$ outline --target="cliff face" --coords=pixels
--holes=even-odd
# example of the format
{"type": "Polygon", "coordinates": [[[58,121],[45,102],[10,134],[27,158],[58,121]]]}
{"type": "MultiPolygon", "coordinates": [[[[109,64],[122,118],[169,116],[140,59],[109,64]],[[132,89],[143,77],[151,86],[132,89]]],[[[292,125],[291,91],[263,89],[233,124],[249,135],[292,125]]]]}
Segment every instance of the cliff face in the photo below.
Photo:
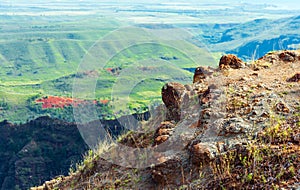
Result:
{"type": "MultiPolygon", "coordinates": [[[[88,149],[88,147],[79,132],[75,123],[70,123],[55,119],[45,116],[46,117],[41,117],[24,124],[17,125],[6,121],[0,122],[0,189],[6,190],[11,189],[27,189],[33,186],[40,185],[45,181],[60,175],[67,175],[72,164],[72,168],[81,160],[88,149]]],[[[109,131],[112,137],[119,135],[124,129],[119,122],[121,119],[124,123],[133,122],[137,122],[137,120],[131,121],[135,117],[146,121],[150,116],[148,112],[143,114],[136,114],[132,117],[124,116],[118,120],[106,120],[101,121],[102,127],[109,131]]]]}
{"type": "Polygon", "coordinates": [[[88,149],[81,137],[76,125],[72,123],[68,123],[46,117],[41,117],[26,124],[16,125],[10,123],[6,121],[0,123],[0,160],[0,179],[1,189],[27,189],[34,185],[40,184],[45,180],[47,180],[61,174],[67,175],[71,164],[77,162],[82,158],[82,154],[88,149]]]}
{"type": "Polygon", "coordinates": [[[166,108],[158,108],[155,115],[137,132],[130,132],[108,150],[99,156],[95,156],[91,162],[71,176],[58,178],[46,183],[37,189],[103,189],[107,188],[120,189],[153,189],[172,188],[191,189],[250,188],[259,189],[286,188],[299,187],[300,179],[300,90],[299,76],[300,68],[300,51],[281,51],[268,54],[253,63],[245,63],[233,55],[228,55],[221,58],[219,68],[201,67],[196,69],[193,84],[185,85],[174,83],[168,83],[162,89],[162,98],[166,108]]]}

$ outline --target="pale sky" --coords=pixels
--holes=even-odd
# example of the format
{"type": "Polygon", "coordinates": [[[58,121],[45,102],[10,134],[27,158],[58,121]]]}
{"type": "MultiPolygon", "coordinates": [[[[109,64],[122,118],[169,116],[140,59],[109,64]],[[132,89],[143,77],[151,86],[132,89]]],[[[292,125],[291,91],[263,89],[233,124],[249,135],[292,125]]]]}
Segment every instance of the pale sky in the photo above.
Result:
{"type": "Polygon", "coordinates": [[[106,2],[111,2],[116,3],[120,2],[125,3],[123,2],[133,3],[131,2],[140,3],[144,2],[147,3],[165,3],[170,2],[174,3],[178,2],[187,3],[198,3],[196,4],[203,3],[214,3],[218,4],[231,3],[244,3],[265,4],[273,4],[278,6],[283,9],[300,9],[300,5],[299,0],[250,0],[252,1],[244,0],[150,0],[152,1],[146,0],[0,0],[0,6],[4,3],[11,3],[9,4],[20,3],[25,4],[28,2],[41,3],[45,4],[47,2],[75,2],[73,3],[80,2],[93,2],[97,3],[106,2]]]}

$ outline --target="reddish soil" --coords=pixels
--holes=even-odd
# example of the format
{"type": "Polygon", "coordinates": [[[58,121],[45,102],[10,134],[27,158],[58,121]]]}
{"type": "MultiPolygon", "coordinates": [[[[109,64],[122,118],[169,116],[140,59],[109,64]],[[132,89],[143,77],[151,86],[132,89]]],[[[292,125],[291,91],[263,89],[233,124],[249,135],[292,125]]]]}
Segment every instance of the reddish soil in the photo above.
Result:
{"type": "Polygon", "coordinates": [[[56,108],[62,108],[62,109],[66,107],[71,106],[77,107],[78,105],[91,104],[89,103],[95,104],[99,103],[98,102],[102,104],[108,104],[109,102],[109,100],[101,100],[99,101],[95,100],[91,101],[85,100],[76,99],[65,97],[52,96],[49,96],[36,100],[36,103],[42,103],[42,107],[43,109],[56,108]]]}

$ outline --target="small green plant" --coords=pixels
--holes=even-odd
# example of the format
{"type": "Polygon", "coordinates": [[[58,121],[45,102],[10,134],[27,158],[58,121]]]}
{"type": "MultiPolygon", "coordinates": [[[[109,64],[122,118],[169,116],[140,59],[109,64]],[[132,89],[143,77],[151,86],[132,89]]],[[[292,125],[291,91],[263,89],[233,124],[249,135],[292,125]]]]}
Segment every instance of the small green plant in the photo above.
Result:
{"type": "Polygon", "coordinates": [[[248,182],[252,181],[253,177],[253,173],[249,173],[246,177],[246,181],[248,182]]]}
{"type": "Polygon", "coordinates": [[[87,168],[88,169],[90,169],[94,167],[94,165],[93,161],[98,158],[101,154],[108,150],[113,144],[112,142],[108,140],[104,140],[99,143],[95,149],[96,150],[88,150],[86,154],[85,154],[82,162],[76,163],[75,169],[74,167],[70,167],[69,172],[70,175],[74,174],[87,168]]]}

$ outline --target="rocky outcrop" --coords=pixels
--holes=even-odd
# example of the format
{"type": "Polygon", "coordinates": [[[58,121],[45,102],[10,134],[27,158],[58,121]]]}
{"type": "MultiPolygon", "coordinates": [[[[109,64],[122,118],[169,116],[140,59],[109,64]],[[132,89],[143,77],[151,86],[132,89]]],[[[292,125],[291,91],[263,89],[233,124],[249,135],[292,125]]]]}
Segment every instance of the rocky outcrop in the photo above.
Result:
{"type": "Polygon", "coordinates": [[[296,73],[295,75],[288,79],[287,78],[287,82],[299,82],[300,80],[300,73],[296,73]]]}
{"type": "Polygon", "coordinates": [[[223,55],[220,60],[219,65],[219,67],[221,70],[226,69],[232,68],[233,69],[238,69],[243,67],[244,66],[244,62],[236,56],[231,54],[227,55],[223,55]]]}
{"type": "MultiPolygon", "coordinates": [[[[156,116],[150,119],[150,123],[155,123],[155,129],[145,131],[147,137],[136,135],[134,142],[143,142],[149,137],[147,146],[140,146],[143,150],[148,148],[147,157],[143,161],[156,160],[151,165],[136,169],[141,180],[135,184],[125,187],[131,189],[141,189],[146,186],[150,189],[219,189],[223,188],[234,189],[240,189],[245,188],[250,189],[275,188],[297,188],[300,180],[300,141],[299,128],[300,114],[299,93],[300,85],[297,74],[290,81],[291,74],[300,71],[300,62],[298,58],[299,51],[283,51],[269,54],[255,62],[245,64],[239,59],[232,55],[223,56],[220,61],[219,69],[208,73],[205,67],[199,67],[195,72],[192,85],[184,85],[177,83],[167,83],[162,89],[162,98],[166,108],[165,117],[158,116],[164,120],[159,124],[156,116]]],[[[81,189],[88,187],[93,189],[101,186],[90,182],[91,180],[100,181],[108,178],[97,177],[95,173],[102,173],[101,167],[99,167],[87,177],[80,173],[76,176],[60,183],[54,187],[61,189],[68,189],[71,182],[84,181],[88,186],[82,183],[75,187],[81,189]]],[[[142,150],[137,149],[128,155],[127,161],[132,159],[132,155],[147,155],[142,150]]],[[[120,153],[122,149],[116,152],[118,160],[127,158],[120,153]]],[[[121,189],[126,186],[120,187],[113,187],[117,189],[121,189]]],[[[129,169],[123,172],[125,176],[129,169]]],[[[150,129],[146,126],[142,129],[150,129]]]]}
{"type": "Polygon", "coordinates": [[[279,59],[285,62],[293,62],[299,60],[300,57],[298,56],[300,55],[295,52],[289,51],[285,51],[279,54],[279,59]]]}
{"type": "Polygon", "coordinates": [[[167,114],[166,116],[167,120],[171,120],[178,121],[180,120],[181,106],[183,96],[186,89],[185,86],[179,83],[176,83],[172,82],[164,85],[162,89],[162,99],[164,103],[167,108],[167,114]]]}
{"type": "MultiPolygon", "coordinates": [[[[251,136],[267,127],[268,123],[272,122],[271,113],[274,112],[285,117],[292,112],[290,105],[295,103],[282,101],[279,96],[274,93],[267,93],[262,91],[271,89],[267,85],[274,85],[271,81],[278,81],[277,75],[267,80],[262,79],[264,84],[259,80],[257,80],[258,73],[253,73],[256,69],[250,64],[246,69],[243,61],[232,55],[221,57],[220,64],[220,69],[243,69],[243,71],[238,71],[235,75],[240,76],[238,72],[243,73],[249,73],[249,79],[243,76],[241,81],[238,76],[235,83],[234,79],[220,76],[222,83],[218,83],[214,80],[209,80],[202,66],[196,69],[193,82],[195,83],[192,87],[192,93],[183,92],[187,97],[185,102],[189,102],[193,99],[193,95],[197,94],[199,107],[195,110],[190,103],[180,107],[189,107],[192,111],[188,111],[185,109],[181,109],[182,113],[187,112],[189,116],[198,111],[194,119],[195,123],[190,122],[186,127],[195,129],[194,132],[195,137],[191,134],[185,134],[185,138],[192,139],[187,147],[188,155],[188,160],[185,153],[183,152],[164,160],[164,163],[154,167],[152,171],[152,176],[157,183],[175,187],[178,186],[180,175],[173,172],[171,168],[177,167],[178,169],[183,166],[189,168],[186,164],[190,162],[197,167],[201,166],[203,171],[209,169],[204,166],[219,159],[219,156],[227,152],[234,151],[246,156],[248,154],[245,148],[249,140],[246,136],[251,136]],[[228,88],[224,91],[222,88],[223,84],[228,88]],[[180,166],[176,166],[179,162],[180,166]]],[[[155,145],[168,141],[170,134],[175,135],[177,126],[181,126],[182,120],[189,120],[185,117],[181,117],[176,126],[173,126],[171,131],[160,130],[164,125],[159,126],[156,133],[161,135],[160,140],[165,137],[162,141],[155,145]]],[[[295,61],[297,52],[284,52],[277,55],[279,60],[290,63],[295,61]]],[[[287,81],[296,81],[297,75],[295,75],[292,80],[287,81]]],[[[185,170],[182,170],[181,176],[186,175],[185,170]]],[[[277,72],[275,68],[272,72],[277,72]]],[[[284,84],[284,80],[279,83],[284,84]]],[[[182,181],[181,184],[186,183],[182,181]]]]}
{"type": "Polygon", "coordinates": [[[296,51],[280,51],[278,52],[271,52],[262,57],[258,59],[258,62],[263,62],[263,61],[271,63],[271,64],[285,62],[292,62],[299,61],[300,59],[300,53],[296,51]]]}
{"type": "Polygon", "coordinates": [[[214,71],[214,69],[210,67],[209,67],[199,66],[201,67],[197,67],[195,70],[193,78],[193,83],[200,82],[200,83],[204,81],[203,80],[212,75],[214,71]]]}
{"type": "Polygon", "coordinates": [[[208,163],[212,160],[213,160],[215,156],[214,154],[217,148],[214,145],[206,143],[196,142],[196,143],[194,142],[190,148],[190,152],[191,158],[192,163],[198,166],[202,163],[208,163]]]}
{"type": "Polygon", "coordinates": [[[174,122],[168,121],[164,122],[162,122],[154,134],[154,146],[157,145],[158,145],[168,140],[169,137],[173,135],[172,134],[174,130],[175,126],[174,122]]]}

